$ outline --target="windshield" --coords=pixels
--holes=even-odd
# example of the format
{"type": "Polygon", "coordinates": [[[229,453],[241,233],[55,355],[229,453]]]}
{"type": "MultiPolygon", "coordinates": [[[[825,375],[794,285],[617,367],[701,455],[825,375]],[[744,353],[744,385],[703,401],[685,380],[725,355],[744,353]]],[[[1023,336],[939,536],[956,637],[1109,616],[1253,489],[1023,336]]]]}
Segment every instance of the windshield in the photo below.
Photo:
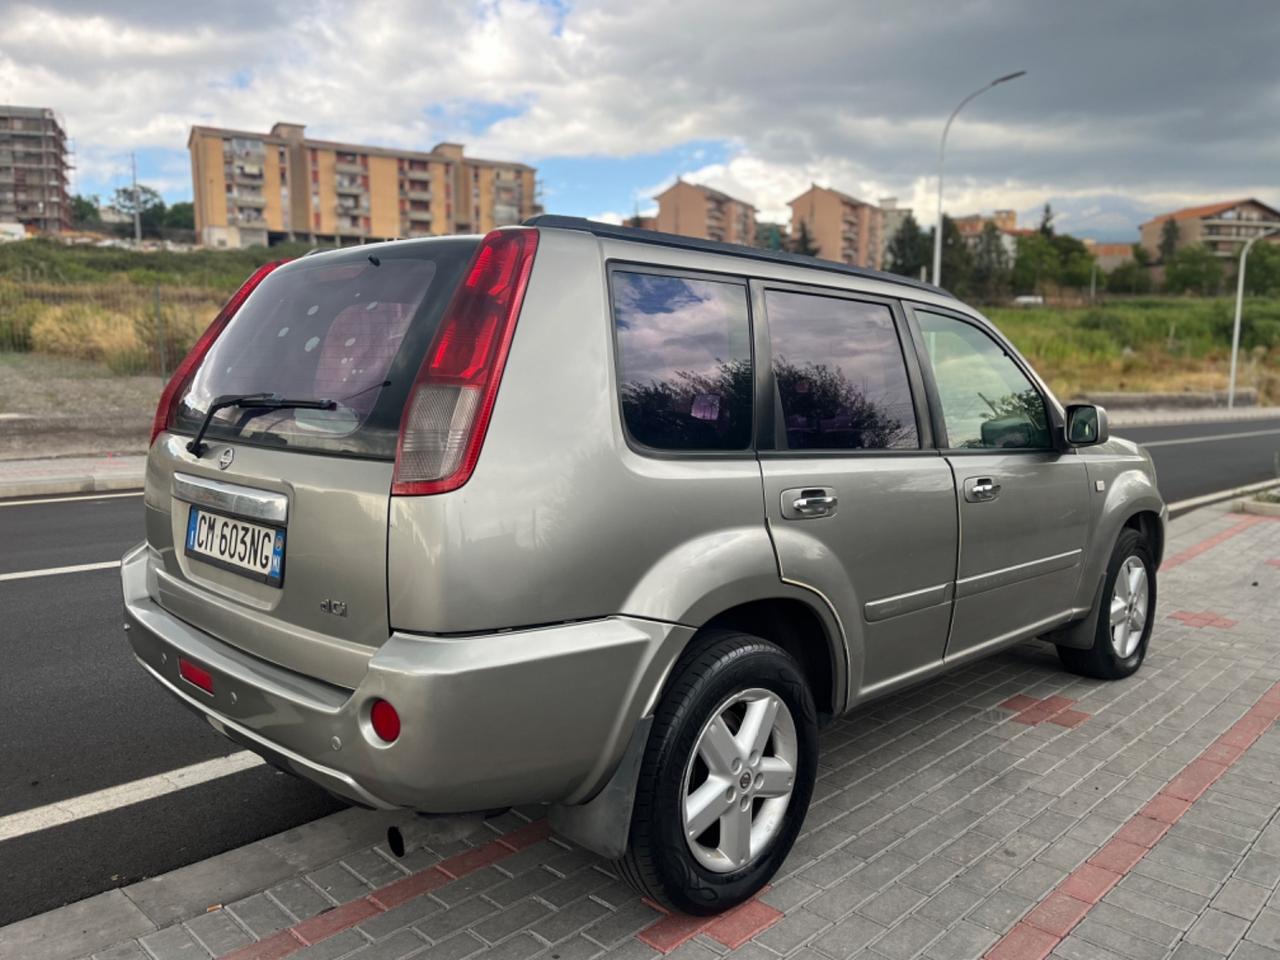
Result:
{"type": "Polygon", "coordinates": [[[228,408],[214,415],[206,438],[369,457],[394,457],[402,408],[426,346],[476,244],[474,239],[450,239],[383,247],[370,247],[293,262],[268,275],[237,313],[210,350],[180,402],[176,427],[194,433],[214,399],[221,395],[271,393],[291,399],[334,400],[333,410],[228,408]]]}

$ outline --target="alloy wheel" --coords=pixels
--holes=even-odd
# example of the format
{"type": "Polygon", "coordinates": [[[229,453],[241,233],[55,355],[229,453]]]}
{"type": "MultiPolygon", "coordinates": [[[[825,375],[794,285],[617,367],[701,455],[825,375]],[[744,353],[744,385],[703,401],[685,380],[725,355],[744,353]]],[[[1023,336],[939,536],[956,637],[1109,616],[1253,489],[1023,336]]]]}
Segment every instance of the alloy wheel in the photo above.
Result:
{"type": "Polygon", "coordinates": [[[684,832],[691,852],[703,868],[725,874],[745,867],[763,853],[781,830],[795,783],[799,744],[792,714],[781,698],[767,689],[753,688],[728,697],[712,714],[699,735],[683,779],[682,811],[684,832]]]}
{"type": "Polygon", "coordinates": [[[1149,605],[1149,587],[1146,566],[1138,556],[1129,556],[1121,566],[1116,577],[1110,607],[1111,642],[1116,655],[1121,659],[1127,659],[1136,651],[1145,630],[1149,605]]]}

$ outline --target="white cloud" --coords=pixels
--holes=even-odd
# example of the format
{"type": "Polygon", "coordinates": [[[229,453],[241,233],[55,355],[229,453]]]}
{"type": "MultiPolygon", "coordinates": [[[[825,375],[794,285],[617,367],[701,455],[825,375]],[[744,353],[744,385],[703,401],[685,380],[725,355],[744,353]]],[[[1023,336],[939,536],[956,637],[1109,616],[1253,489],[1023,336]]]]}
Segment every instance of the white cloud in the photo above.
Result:
{"type": "MultiPolygon", "coordinates": [[[[461,139],[472,153],[529,160],[558,156],[650,154],[699,140],[731,145],[726,161],[707,165],[695,152],[689,176],[754,201],[766,219],[786,219],[786,201],[816,180],[871,200],[894,194],[930,222],[938,135],[949,108],[993,73],[1026,66],[1030,75],[976,99],[953,127],[948,150],[947,210],[960,212],[1009,206],[1030,214],[1049,196],[1065,200],[1064,223],[1124,219],[1118,197],[1140,210],[1255,192],[1275,200],[1274,157],[1280,154],[1280,82],[1270,67],[1280,30],[1271,0],[1243,0],[1228,18],[1212,4],[1181,9],[1175,18],[1159,0],[1062,4],[1052,0],[901,0],[891,7],[837,0],[784,4],[735,0],[651,0],[642,4],[581,0],[568,9],[527,0],[319,0],[237,0],[196,6],[161,0],[50,0],[0,6],[0,101],[52,106],[66,115],[86,173],[117,167],[129,149],[183,149],[192,122],[264,130],[277,120],[303,121],[316,136],[426,148],[443,139],[461,139]]],[[[623,183],[615,204],[650,203],[651,191],[623,183]]]]}

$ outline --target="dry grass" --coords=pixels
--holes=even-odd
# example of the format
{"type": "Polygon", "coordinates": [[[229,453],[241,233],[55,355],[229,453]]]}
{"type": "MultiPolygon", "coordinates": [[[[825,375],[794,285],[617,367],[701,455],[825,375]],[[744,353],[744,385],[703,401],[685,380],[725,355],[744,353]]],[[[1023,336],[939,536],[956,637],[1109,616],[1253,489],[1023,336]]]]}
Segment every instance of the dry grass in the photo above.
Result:
{"type": "Polygon", "coordinates": [[[177,363],[216,314],[225,298],[217,291],[200,288],[166,287],[157,298],[156,291],[128,284],[66,286],[61,285],[0,283],[0,350],[26,351],[99,363],[117,373],[163,372],[177,363]]]}

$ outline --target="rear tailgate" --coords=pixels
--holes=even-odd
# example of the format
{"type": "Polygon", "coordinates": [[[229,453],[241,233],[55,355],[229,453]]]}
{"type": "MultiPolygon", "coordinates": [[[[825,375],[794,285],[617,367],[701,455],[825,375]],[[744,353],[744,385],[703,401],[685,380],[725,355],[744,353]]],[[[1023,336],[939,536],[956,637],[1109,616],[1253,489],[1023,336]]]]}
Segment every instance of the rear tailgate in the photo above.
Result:
{"type": "Polygon", "coordinates": [[[147,474],[147,539],[161,560],[151,585],[153,599],[179,618],[255,656],[343,687],[358,685],[369,656],[388,636],[386,552],[389,500],[399,422],[408,392],[430,338],[477,244],[473,238],[450,238],[371,246],[304,258],[279,268],[261,282],[226,326],[183,388],[169,427],[152,445],[147,474]],[[199,458],[186,448],[214,397],[257,393],[336,401],[334,410],[226,409],[214,417],[204,437],[208,447],[199,458]]]}

